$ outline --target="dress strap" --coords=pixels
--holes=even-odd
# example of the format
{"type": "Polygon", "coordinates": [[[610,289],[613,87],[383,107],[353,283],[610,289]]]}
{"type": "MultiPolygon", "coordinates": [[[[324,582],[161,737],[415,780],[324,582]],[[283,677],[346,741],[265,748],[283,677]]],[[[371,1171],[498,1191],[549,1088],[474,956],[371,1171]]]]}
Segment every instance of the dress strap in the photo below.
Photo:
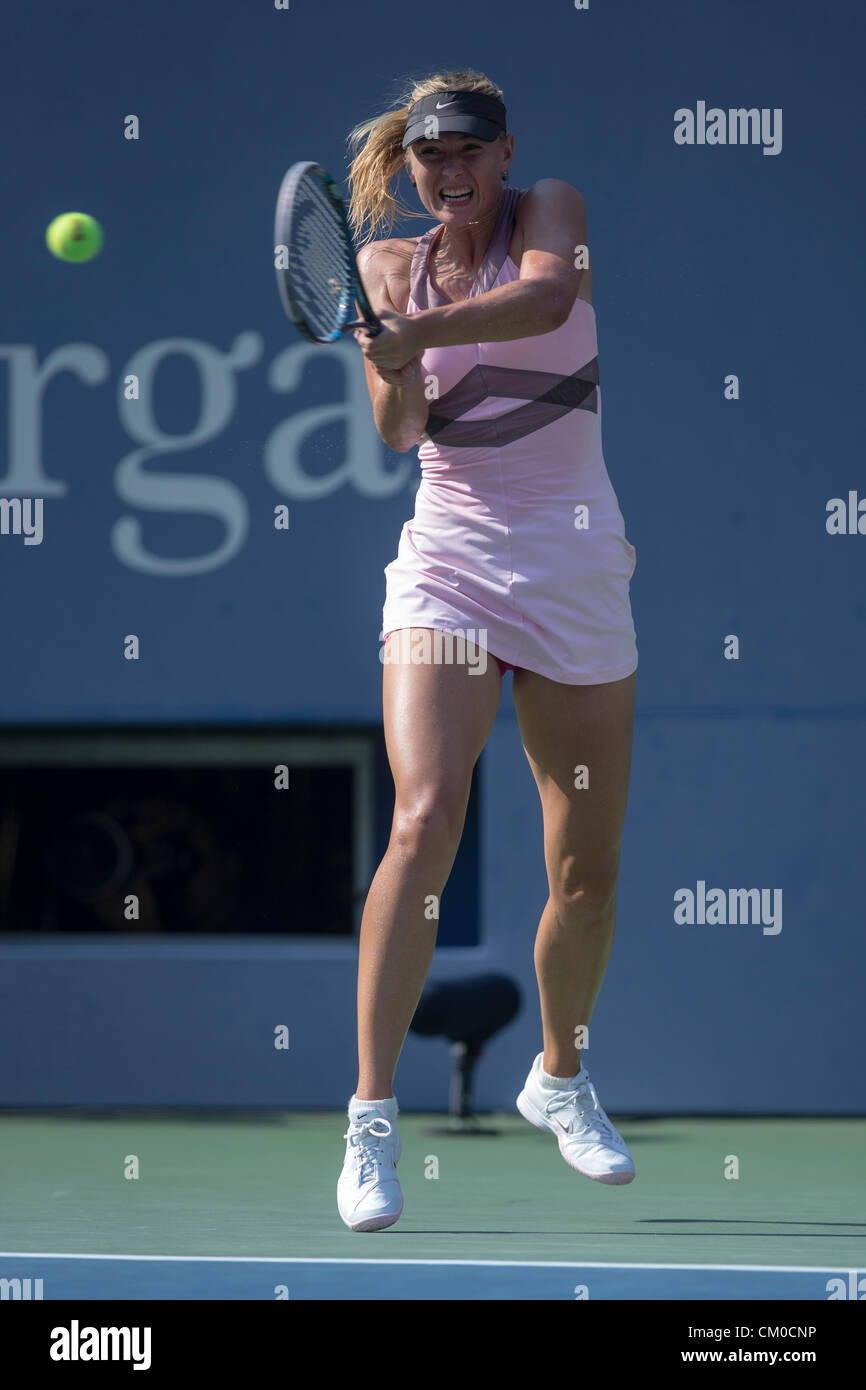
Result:
{"type": "Polygon", "coordinates": [[[505,188],[497,219],[488,249],[472,290],[470,297],[489,291],[496,282],[508,253],[509,247],[513,236],[517,205],[521,195],[521,189],[505,188]]]}
{"type": "Polygon", "coordinates": [[[428,266],[430,245],[434,237],[440,230],[441,224],[437,224],[420,237],[413,254],[410,270],[410,298],[420,311],[436,306],[430,303],[429,270],[428,266]]]}

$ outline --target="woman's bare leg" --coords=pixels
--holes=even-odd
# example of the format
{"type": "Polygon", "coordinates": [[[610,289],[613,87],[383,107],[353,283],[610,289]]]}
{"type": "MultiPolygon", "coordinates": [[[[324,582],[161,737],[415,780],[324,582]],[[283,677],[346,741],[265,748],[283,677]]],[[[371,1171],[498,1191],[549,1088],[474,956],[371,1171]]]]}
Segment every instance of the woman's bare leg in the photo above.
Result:
{"type": "Polygon", "coordinates": [[[535,964],[541,1003],[544,1042],[543,1069],[550,1075],[568,1078],[581,1068],[578,1026],[588,1026],[613,946],[620,843],[626,808],[631,758],[636,673],[620,681],[590,686],[568,686],[524,670],[514,675],[513,693],[523,744],[541,796],[549,896],[541,917],[535,944],[535,964]],[[575,768],[586,765],[590,780],[586,790],[575,787],[575,768]]]}
{"type": "Polygon", "coordinates": [[[500,700],[502,681],[497,663],[491,655],[483,674],[466,665],[388,663],[384,665],[383,699],[386,746],[395,786],[395,808],[389,845],[375,875],[366,900],[360,932],[358,995],[359,1100],[390,1098],[397,1061],[429,971],[437,934],[439,901],[454,862],[464,825],[473,768],[489,735],[500,700]]]}

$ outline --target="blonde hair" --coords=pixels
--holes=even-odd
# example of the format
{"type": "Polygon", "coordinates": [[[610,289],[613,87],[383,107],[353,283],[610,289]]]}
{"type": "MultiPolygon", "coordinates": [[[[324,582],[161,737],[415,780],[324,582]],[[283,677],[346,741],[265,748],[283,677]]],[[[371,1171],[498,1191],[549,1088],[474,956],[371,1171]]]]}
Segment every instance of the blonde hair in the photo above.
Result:
{"type": "Polygon", "coordinates": [[[357,126],[351,131],[348,141],[352,154],[348,179],[350,191],[349,220],[353,230],[364,243],[373,239],[380,230],[390,236],[396,216],[418,217],[428,215],[412,210],[399,200],[391,190],[392,181],[408,163],[408,150],[403,149],[402,142],[410,106],[423,97],[451,90],[468,90],[504,100],[502,91],[482,73],[469,69],[436,73],[407,85],[399,97],[397,106],[357,126]]]}

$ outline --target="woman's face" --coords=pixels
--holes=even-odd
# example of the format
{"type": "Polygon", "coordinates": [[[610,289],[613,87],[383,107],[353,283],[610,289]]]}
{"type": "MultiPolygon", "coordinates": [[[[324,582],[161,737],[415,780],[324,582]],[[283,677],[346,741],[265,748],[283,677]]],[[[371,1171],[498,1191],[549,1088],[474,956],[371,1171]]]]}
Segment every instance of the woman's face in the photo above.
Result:
{"type": "Polygon", "coordinates": [[[498,206],[502,190],[502,177],[509,167],[513,154],[514,136],[509,134],[502,140],[485,141],[476,137],[455,132],[446,132],[437,139],[415,141],[409,148],[409,172],[424,207],[440,222],[456,226],[475,222],[498,206]]]}

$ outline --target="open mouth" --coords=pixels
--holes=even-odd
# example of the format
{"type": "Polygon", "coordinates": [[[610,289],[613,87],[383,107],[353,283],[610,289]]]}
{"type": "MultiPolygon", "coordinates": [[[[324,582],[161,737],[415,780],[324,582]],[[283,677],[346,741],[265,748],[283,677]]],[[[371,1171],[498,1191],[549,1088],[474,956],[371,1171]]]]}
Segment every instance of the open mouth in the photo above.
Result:
{"type": "Polygon", "coordinates": [[[461,186],[450,189],[443,189],[440,194],[442,201],[448,205],[457,206],[467,203],[471,199],[472,193],[471,187],[461,186]]]}

